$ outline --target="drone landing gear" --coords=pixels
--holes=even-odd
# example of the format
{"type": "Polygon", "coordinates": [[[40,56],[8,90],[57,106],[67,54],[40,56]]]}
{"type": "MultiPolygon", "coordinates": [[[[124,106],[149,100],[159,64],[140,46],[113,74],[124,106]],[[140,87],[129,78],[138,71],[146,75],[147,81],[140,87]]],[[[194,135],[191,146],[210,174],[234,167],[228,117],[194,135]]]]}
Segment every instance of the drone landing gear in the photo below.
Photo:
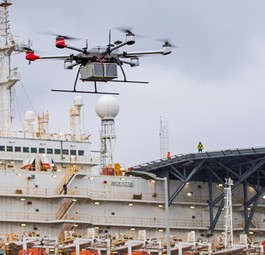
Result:
{"type": "Polygon", "coordinates": [[[99,92],[97,89],[97,82],[110,82],[125,83],[129,83],[144,84],[148,84],[148,82],[142,81],[129,81],[127,80],[124,72],[121,66],[120,64],[120,66],[124,76],[124,80],[115,80],[107,81],[103,79],[101,80],[94,81],[94,91],[84,91],[76,90],[76,87],[80,71],[81,65],[80,66],[77,73],[75,81],[73,90],[58,90],[54,89],[50,91],[57,92],[63,92],[80,93],[98,94],[119,95],[119,93],[111,92],[99,92]]]}
{"type": "MultiPolygon", "coordinates": [[[[114,95],[119,95],[119,93],[111,92],[101,92],[97,90],[97,82],[107,82],[105,81],[94,81],[94,91],[90,91],[76,90],[76,82],[73,90],[61,90],[53,89],[50,91],[57,92],[63,92],[80,93],[99,94],[114,95]]],[[[136,81],[118,80],[113,80],[108,82],[126,83],[144,84],[148,84],[148,82],[142,81],[136,81]]]]}
{"type": "Polygon", "coordinates": [[[86,91],[72,90],[54,90],[56,89],[50,91],[57,92],[66,92],[77,93],[81,93],[96,94],[104,94],[115,95],[119,95],[119,93],[103,92],[86,91]]]}
{"type": "Polygon", "coordinates": [[[119,93],[105,92],[98,92],[97,89],[97,85],[95,80],[94,83],[94,91],[84,91],[76,90],[76,87],[80,71],[81,65],[80,66],[77,73],[75,81],[73,90],[58,90],[54,89],[50,91],[57,92],[66,92],[77,93],[81,93],[98,94],[104,94],[115,95],[119,95],[119,93]]]}
{"type": "Polygon", "coordinates": [[[57,92],[64,92],[79,93],[97,94],[115,95],[119,95],[119,93],[111,92],[100,92],[97,90],[96,81],[94,83],[95,90],[94,91],[90,91],[76,90],[75,85],[73,90],[58,90],[54,89],[50,91],[57,92]]]}

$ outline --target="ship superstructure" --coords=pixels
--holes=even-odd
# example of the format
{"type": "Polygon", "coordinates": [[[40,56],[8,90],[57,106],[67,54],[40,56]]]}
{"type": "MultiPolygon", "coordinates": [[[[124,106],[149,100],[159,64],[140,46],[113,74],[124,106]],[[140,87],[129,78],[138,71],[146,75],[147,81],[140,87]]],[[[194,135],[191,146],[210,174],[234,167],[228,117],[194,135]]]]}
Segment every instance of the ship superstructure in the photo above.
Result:
{"type": "MultiPolygon", "coordinates": [[[[42,113],[36,116],[32,111],[26,111],[23,129],[16,131],[12,130],[12,114],[11,106],[12,88],[18,80],[16,70],[10,68],[10,58],[12,51],[18,50],[10,31],[8,17],[8,8],[12,4],[5,0],[0,4],[1,12],[0,64],[1,68],[0,85],[0,228],[1,244],[9,254],[29,253],[34,254],[65,254],[71,252],[84,255],[95,254],[125,253],[140,252],[139,254],[161,254],[166,252],[170,254],[193,253],[213,253],[214,247],[223,246],[225,218],[220,217],[214,222],[213,217],[214,213],[225,216],[219,200],[214,204],[213,198],[224,195],[223,184],[224,180],[214,170],[221,164],[229,168],[223,158],[227,154],[219,152],[173,156],[165,158],[129,169],[113,160],[113,146],[115,138],[114,119],[119,110],[116,100],[107,99],[113,102],[110,112],[106,111],[106,99],[100,99],[96,111],[101,120],[100,153],[94,153],[91,149],[90,134],[83,133],[81,129],[81,108],[85,104],[80,96],[76,97],[70,109],[70,133],[49,132],[49,113],[42,113]],[[215,178],[208,185],[205,176],[193,179],[193,175],[208,163],[215,178]],[[213,166],[209,160],[216,157],[221,160],[213,166]]],[[[244,232],[244,216],[247,220],[247,211],[241,208],[252,204],[246,200],[241,202],[243,192],[238,190],[240,185],[236,183],[237,190],[233,198],[233,208],[237,209],[233,214],[234,233],[239,237],[235,241],[244,240],[238,250],[246,249],[248,241],[252,237],[244,232]]],[[[265,230],[264,223],[259,223],[262,217],[261,212],[256,223],[252,216],[249,223],[256,231],[256,236],[260,242],[265,230]]],[[[264,193],[259,190],[256,207],[263,209],[265,202],[260,196],[264,193]]],[[[255,161],[254,169],[261,168],[260,173],[264,175],[262,164],[255,161]]],[[[245,151],[238,151],[241,158],[245,151]]],[[[258,155],[265,156],[263,149],[258,155]]],[[[252,190],[245,193],[251,194],[252,190]]],[[[262,250],[260,246],[255,247],[262,250]]],[[[233,155],[232,151],[228,156],[233,155]]]]}

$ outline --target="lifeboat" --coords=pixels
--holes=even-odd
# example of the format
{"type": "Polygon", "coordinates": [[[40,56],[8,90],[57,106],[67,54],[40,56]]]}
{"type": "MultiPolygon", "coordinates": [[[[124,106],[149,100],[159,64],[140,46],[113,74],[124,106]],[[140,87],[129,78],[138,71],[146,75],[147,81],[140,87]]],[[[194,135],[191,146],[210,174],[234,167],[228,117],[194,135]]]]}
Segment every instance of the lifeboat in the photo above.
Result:
{"type": "MultiPolygon", "coordinates": [[[[80,253],[80,255],[98,255],[98,252],[94,250],[81,250],[80,253]]],[[[76,254],[75,250],[74,252],[69,253],[72,255],[76,255],[76,254]]]]}
{"type": "Polygon", "coordinates": [[[26,250],[21,250],[19,251],[19,255],[47,255],[47,254],[44,248],[30,248],[26,250]]]}

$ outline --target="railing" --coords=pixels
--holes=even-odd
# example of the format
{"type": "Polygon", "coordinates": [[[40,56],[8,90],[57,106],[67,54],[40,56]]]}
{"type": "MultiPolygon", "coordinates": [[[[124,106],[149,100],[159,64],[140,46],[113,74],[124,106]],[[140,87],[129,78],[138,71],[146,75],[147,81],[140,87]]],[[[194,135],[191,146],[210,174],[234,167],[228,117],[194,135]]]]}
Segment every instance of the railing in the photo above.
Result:
{"type": "Polygon", "coordinates": [[[38,132],[34,132],[16,131],[0,131],[0,137],[9,138],[21,138],[26,139],[24,138],[34,139],[41,140],[39,139],[46,140],[50,140],[69,141],[76,141],[89,142],[89,135],[86,134],[78,135],[73,136],[72,134],[52,133],[45,133],[40,135],[38,132]]]}
{"type": "MultiPolygon", "coordinates": [[[[134,199],[134,192],[120,192],[96,191],[91,188],[68,187],[67,192],[67,197],[84,198],[89,198],[92,200],[104,200],[129,201],[163,203],[165,198],[164,193],[156,193],[155,195],[152,193],[141,193],[141,199],[134,199]]],[[[61,192],[63,188],[63,184],[70,180],[72,173],[70,170],[68,173],[60,183],[56,189],[54,188],[25,187],[13,186],[0,186],[0,196],[15,196],[22,197],[20,196],[41,197],[56,197],[61,196],[61,192]]],[[[194,195],[187,198],[186,194],[179,194],[176,198],[172,204],[196,204],[200,205],[207,206],[207,196],[198,196],[194,195]]],[[[234,198],[233,201],[234,205],[239,206],[239,205],[243,206],[242,199],[238,198],[234,198]]],[[[265,200],[261,198],[259,200],[258,206],[265,206],[265,200]]]]}
{"type": "MultiPolygon", "coordinates": [[[[98,165],[99,163],[99,156],[95,154],[93,154],[89,156],[77,156],[75,161],[73,162],[72,158],[71,160],[71,155],[63,155],[63,159],[61,154],[52,154],[50,155],[54,162],[69,164],[85,164],[90,165],[90,164],[94,165],[98,165]]],[[[27,152],[29,153],[21,152],[14,152],[0,151],[0,159],[3,160],[10,161],[10,159],[19,161],[26,159],[32,158],[39,154],[40,153],[35,153],[27,152]]],[[[12,166],[12,169],[9,169],[7,165],[5,166],[6,170],[16,170],[16,171],[20,170],[22,165],[17,164],[12,166]]]]}
{"type": "Polygon", "coordinates": [[[20,211],[19,213],[17,212],[2,212],[0,213],[0,217],[1,221],[9,221],[28,222],[36,221],[45,222],[54,221],[55,219],[55,215],[54,213],[50,213],[32,212],[26,212],[20,211]]]}
{"type": "MultiPolygon", "coordinates": [[[[34,221],[45,222],[62,222],[87,223],[97,225],[129,226],[150,227],[152,228],[157,227],[165,228],[166,224],[166,221],[164,217],[160,218],[156,217],[123,217],[111,215],[112,216],[94,216],[89,214],[81,213],[67,214],[63,220],[57,218],[57,215],[53,213],[27,212],[20,212],[19,214],[16,212],[0,212],[0,217],[1,221],[7,221],[30,222],[34,221]]],[[[209,229],[210,224],[209,220],[187,219],[169,219],[170,228],[177,229],[198,229],[205,230],[209,229]]],[[[234,230],[242,230],[244,227],[244,223],[239,220],[233,222],[233,226],[234,230]]],[[[217,221],[216,229],[220,230],[224,229],[224,221],[217,221]]],[[[254,228],[257,230],[265,231],[265,223],[261,222],[258,228],[254,228]]]]}
{"type": "Polygon", "coordinates": [[[56,214],[56,220],[60,220],[61,219],[65,216],[67,212],[74,202],[71,198],[66,198],[68,199],[65,199],[63,203],[60,207],[56,214]]]}
{"type": "Polygon", "coordinates": [[[172,165],[173,161],[175,163],[184,162],[196,159],[202,159],[217,158],[231,156],[253,155],[258,154],[265,154],[265,148],[263,147],[257,147],[253,148],[252,146],[252,148],[230,149],[218,151],[206,151],[202,153],[194,153],[184,154],[172,155],[169,160],[168,158],[158,159],[153,161],[138,165],[132,167],[132,169],[137,170],[142,170],[140,171],[156,169],[160,167],[164,167],[168,165],[172,165]]]}

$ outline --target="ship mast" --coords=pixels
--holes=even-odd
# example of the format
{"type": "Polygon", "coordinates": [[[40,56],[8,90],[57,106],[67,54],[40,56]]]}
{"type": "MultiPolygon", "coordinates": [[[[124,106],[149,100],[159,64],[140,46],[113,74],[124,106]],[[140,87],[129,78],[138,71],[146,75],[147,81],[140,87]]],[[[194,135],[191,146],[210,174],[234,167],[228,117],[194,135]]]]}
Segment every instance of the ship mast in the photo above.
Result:
{"type": "Polygon", "coordinates": [[[11,109],[11,88],[18,80],[17,71],[17,67],[11,70],[10,63],[10,59],[12,52],[16,50],[16,45],[11,33],[10,29],[9,20],[8,9],[11,3],[5,0],[0,3],[0,134],[3,135],[8,136],[8,131],[11,131],[12,116],[11,109]]]}

